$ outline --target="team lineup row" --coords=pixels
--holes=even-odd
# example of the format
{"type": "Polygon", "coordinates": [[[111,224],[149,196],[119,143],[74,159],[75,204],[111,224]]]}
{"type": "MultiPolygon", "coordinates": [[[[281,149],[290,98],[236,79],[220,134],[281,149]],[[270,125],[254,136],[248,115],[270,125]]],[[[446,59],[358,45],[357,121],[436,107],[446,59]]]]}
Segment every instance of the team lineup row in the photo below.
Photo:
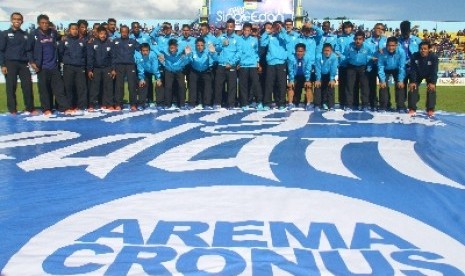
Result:
{"type": "Polygon", "coordinates": [[[375,24],[372,36],[366,40],[364,31],[354,32],[351,22],[343,22],[343,34],[337,37],[331,34],[329,22],[324,22],[321,28],[307,22],[299,32],[295,32],[292,20],[264,24],[262,32],[255,32],[250,23],[244,23],[240,35],[236,33],[235,22],[231,19],[227,21],[225,33],[214,37],[207,23],[200,24],[200,37],[192,38],[189,24],[182,26],[182,36],[174,37],[170,23],[155,28],[150,34],[142,32],[139,23],[135,22],[129,27],[123,26],[116,32],[116,21],[112,19],[104,26],[99,26],[91,35],[87,35],[87,21],[69,24],[68,33],[62,40],[51,26],[47,15],[38,15],[38,27],[31,36],[21,29],[23,18],[21,14],[16,12],[11,15],[11,28],[2,32],[0,38],[0,65],[6,78],[7,102],[9,113],[17,113],[16,94],[17,78],[20,78],[26,110],[34,115],[38,113],[34,110],[30,67],[37,73],[41,107],[44,115],[50,115],[55,107],[66,114],[76,114],[84,110],[94,111],[99,107],[110,111],[122,109],[126,79],[128,84],[130,109],[134,111],[144,109],[148,103],[155,102],[158,109],[179,107],[183,109],[197,108],[212,109],[242,107],[245,111],[252,106],[258,110],[268,110],[273,106],[291,110],[300,104],[302,92],[305,91],[304,106],[308,110],[334,109],[336,78],[339,86],[339,107],[349,111],[355,109],[384,111],[392,109],[389,88],[389,78],[394,78],[396,110],[414,115],[419,101],[418,87],[424,79],[427,84],[426,112],[433,117],[435,107],[438,58],[430,52],[430,45],[410,33],[410,21],[401,22],[401,37],[383,37],[384,24],[375,24]]]}

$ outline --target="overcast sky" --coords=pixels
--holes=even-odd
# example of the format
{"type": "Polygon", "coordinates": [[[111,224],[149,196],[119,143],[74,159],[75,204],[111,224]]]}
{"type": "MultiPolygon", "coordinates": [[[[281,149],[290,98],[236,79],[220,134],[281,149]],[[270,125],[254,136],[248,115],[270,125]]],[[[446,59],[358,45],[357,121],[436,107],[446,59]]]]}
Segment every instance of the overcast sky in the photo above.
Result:
{"type": "MultiPolygon", "coordinates": [[[[9,14],[13,11],[19,11],[23,13],[26,21],[35,21],[36,16],[41,13],[45,13],[49,15],[52,21],[64,20],[68,21],[80,18],[93,19],[105,19],[109,17],[114,17],[118,19],[167,19],[183,19],[196,18],[203,1],[199,0],[141,0],[137,1],[119,0],[60,0],[0,0],[0,20],[9,20],[9,14]]],[[[347,0],[303,0],[304,8],[312,18],[317,18],[346,16],[352,19],[379,20],[402,20],[406,19],[432,21],[465,21],[465,0],[447,0],[443,1],[431,0],[358,0],[351,1],[347,0]]]]}

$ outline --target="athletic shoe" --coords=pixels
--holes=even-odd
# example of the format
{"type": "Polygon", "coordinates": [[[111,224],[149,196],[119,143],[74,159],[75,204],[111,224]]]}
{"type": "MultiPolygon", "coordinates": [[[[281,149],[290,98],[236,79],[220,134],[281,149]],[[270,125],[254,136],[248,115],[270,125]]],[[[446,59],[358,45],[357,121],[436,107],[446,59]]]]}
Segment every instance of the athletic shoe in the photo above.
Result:
{"type": "Polygon", "coordinates": [[[362,107],[362,111],[364,112],[368,112],[371,110],[367,107],[362,107]]]}
{"type": "Polygon", "coordinates": [[[77,116],[81,116],[84,115],[84,111],[79,109],[75,109],[73,115],[77,116]]]}
{"type": "Polygon", "coordinates": [[[354,111],[352,109],[348,107],[344,107],[344,111],[347,112],[349,112],[354,111]]]}
{"type": "Polygon", "coordinates": [[[409,109],[408,115],[414,117],[412,116],[416,116],[416,111],[412,109],[409,109]]]}
{"type": "Polygon", "coordinates": [[[287,105],[287,109],[290,110],[294,109],[295,107],[296,106],[292,103],[290,103],[287,105]]]}
{"type": "Polygon", "coordinates": [[[328,110],[329,109],[327,104],[323,104],[322,110],[323,109],[324,110],[328,110]]]}
{"type": "Polygon", "coordinates": [[[256,102],[252,102],[249,106],[249,108],[253,109],[257,108],[257,103],[256,102]]]}
{"type": "Polygon", "coordinates": [[[434,117],[434,111],[432,110],[428,110],[427,112],[427,116],[431,118],[432,117],[434,117]]]}
{"type": "Polygon", "coordinates": [[[137,109],[136,105],[131,105],[130,110],[133,111],[137,111],[137,109]]]}
{"type": "Polygon", "coordinates": [[[195,106],[195,109],[198,110],[202,110],[203,109],[203,105],[201,104],[197,104],[199,105],[195,106]]]}
{"type": "Polygon", "coordinates": [[[115,105],[114,110],[117,111],[121,111],[122,109],[120,105],[115,105]]]}
{"type": "Polygon", "coordinates": [[[263,104],[261,103],[259,103],[256,108],[258,111],[263,111],[264,109],[263,104]]]}
{"type": "Polygon", "coordinates": [[[95,111],[94,107],[90,106],[87,110],[89,112],[95,112],[95,111]]]}
{"type": "Polygon", "coordinates": [[[316,106],[315,108],[314,106],[314,112],[320,112],[321,111],[320,107],[316,106]]]}
{"type": "Polygon", "coordinates": [[[213,110],[213,107],[208,105],[207,104],[204,108],[204,110],[213,110]]]}
{"type": "Polygon", "coordinates": [[[248,111],[249,110],[249,106],[243,106],[242,109],[244,111],[248,111]]]}
{"type": "Polygon", "coordinates": [[[397,111],[401,114],[403,114],[407,113],[406,109],[402,108],[398,108],[397,111]]]}
{"type": "MultiPolygon", "coordinates": [[[[64,115],[74,115],[75,111],[74,109],[68,109],[64,111],[64,115]]],[[[46,110],[44,113],[44,116],[47,112],[46,110]]],[[[49,114],[51,115],[51,111],[47,111],[50,112],[49,114]]]]}
{"type": "Polygon", "coordinates": [[[335,109],[336,108],[333,107],[329,108],[329,111],[335,111],[335,109]]]}
{"type": "Polygon", "coordinates": [[[307,111],[312,111],[313,109],[312,105],[310,104],[306,104],[305,109],[307,111]]]}
{"type": "Polygon", "coordinates": [[[382,114],[385,114],[386,112],[386,110],[382,109],[378,109],[378,112],[382,114]]]}
{"type": "Polygon", "coordinates": [[[52,112],[49,110],[45,110],[43,113],[44,116],[48,116],[52,115],[52,112]]]}
{"type": "Polygon", "coordinates": [[[164,107],[162,105],[158,105],[157,104],[156,109],[160,111],[163,110],[164,110],[164,107]]]}
{"type": "Polygon", "coordinates": [[[221,105],[213,105],[213,109],[216,110],[220,110],[221,109],[221,105]]]}
{"type": "Polygon", "coordinates": [[[278,109],[279,110],[281,111],[286,109],[286,107],[282,105],[280,105],[278,109]]]}
{"type": "Polygon", "coordinates": [[[269,111],[270,110],[270,106],[266,105],[265,107],[264,105],[262,110],[265,111],[269,111]]]}
{"type": "Polygon", "coordinates": [[[137,109],[139,111],[143,111],[144,109],[144,107],[142,106],[138,106],[137,109]]]}

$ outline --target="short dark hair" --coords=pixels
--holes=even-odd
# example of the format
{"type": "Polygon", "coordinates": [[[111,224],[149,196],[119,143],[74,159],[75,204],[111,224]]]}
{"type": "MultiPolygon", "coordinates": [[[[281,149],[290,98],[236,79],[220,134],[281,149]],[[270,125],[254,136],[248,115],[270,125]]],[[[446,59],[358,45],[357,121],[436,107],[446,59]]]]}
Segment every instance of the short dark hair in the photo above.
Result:
{"type": "Polygon", "coordinates": [[[97,27],[98,29],[101,25],[101,23],[95,22],[97,23],[93,23],[93,28],[97,27]]]}
{"type": "Polygon", "coordinates": [[[205,39],[201,37],[199,37],[195,40],[195,44],[198,44],[196,43],[201,42],[205,44],[205,39]]]}
{"type": "Polygon", "coordinates": [[[243,29],[248,28],[252,29],[252,24],[249,22],[245,22],[243,25],[243,29]]]}
{"type": "Polygon", "coordinates": [[[235,24],[235,20],[233,18],[229,18],[226,22],[226,24],[230,23],[235,24]]]}
{"type": "Polygon", "coordinates": [[[356,32],[354,36],[354,40],[356,37],[360,37],[360,36],[364,38],[365,40],[365,32],[361,30],[360,30],[356,32]]]}
{"type": "Polygon", "coordinates": [[[170,39],[168,42],[168,46],[172,46],[173,45],[178,46],[178,43],[176,39],[170,39]]]}
{"type": "Polygon", "coordinates": [[[298,48],[304,48],[302,49],[306,50],[306,45],[303,43],[297,43],[295,46],[295,48],[296,52],[298,48]]]}
{"type": "Polygon", "coordinates": [[[293,20],[290,18],[288,18],[284,20],[284,23],[289,23],[287,22],[293,23],[293,20]]]}
{"type": "Polygon", "coordinates": [[[388,38],[387,39],[387,44],[391,42],[395,42],[397,44],[398,43],[398,39],[396,37],[392,36],[388,38]]]}
{"type": "Polygon", "coordinates": [[[200,27],[205,27],[209,28],[209,27],[208,23],[204,22],[202,22],[201,24],[200,22],[200,27]]]}
{"type": "Polygon", "coordinates": [[[145,48],[150,48],[150,45],[147,43],[143,43],[140,45],[140,49],[145,48]]]}
{"type": "Polygon", "coordinates": [[[39,14],[41,15],[37,16],[37,23],[38,23],[42,20],[44,19],[48,21],[50,21],[48,16],[44,14],[39,14]]]}
{"type": "Polygon", "coordinates": [[[329,48],[333,49],[333,48],[332,44],[328,43],[325,43],[323,46],[323,50],[325,48],[329,48]]]}
{"type": "Polygon", "coordinates": [[[140,23],[136,21],[132,22],[131,23],[131,28],[132,28],[136,25],[138,25],[140,28],[140,23]]]}
{"type": "Polygon", "coordinates": [[[283,24],[283,22],[278,20],[276,21],[274,21],[272,25],[274,25],[278,24],[282,26],[283,24]]]}
{"type": "Polygon", "coordinates": [[[80,25],[85,25],[86,27],[87,28],[89,24],[87,23],[89,22],[83,19],[81,19],[77,21],[78,28],[80,25]]]}
{"type": "Polygon", "coordinates": [[[104,26],[103,26],[102,25],[97,28],[97,33],[101,32],[105,32],[106,34],[107,30],[104,26]]]}
{"type": "Polygon", "coordinates": [[[189,24],[183,24],[181,29],[188,28],[190,30],[191,29],[189,24]]]}
{"type": "Polygon", "coordinates": [[[420,49],[423,45],[427,45],[429,50],[430,48],[431,50],[431,44],[427,41],[422,41],[419,45],[420,49]]]}
{"type": "Polygon", "coordinates": [[[21,20],[23,20],[23,15],[19,12],[14,12],[10,15],[10,19],[12,19],[14,15],[18,15],[21,16],[21,20]]]}
{"type": "Polygon", "coordinates": [[[346,22],[343,22],[342,27],[344,29],[348,27],[353,28],[355,27],[353,26],[352,22],[348,21],[344,21],[346,22]]]}
{"type": "Polygon", "coordinates": [[[69,23],[68,28],[69,29],[73,26],[77,26],[75,27],[79,28],[79,25],[76,23],[69,23]]]}
{"type": "Polygon", "coordinates": [[[411,30],[411,22],[407,20],[400,22],[400,29],[402,33],[410,32],[411,30]]]}
{"type": "Polygon", "coordinates": [[[127,25],[124,25],[120,26],[120,31],[122,31],[122,29],[126,28],[128,31],[128,33],[130,29],[127,25]]]}
{"type": "Polygon", "coordinates": [[[108,18],[107,22],[110,23],[110,22],[114,22],[116,25],[117,20],[116,22],[116,19],[112,18],[108,18]]]}

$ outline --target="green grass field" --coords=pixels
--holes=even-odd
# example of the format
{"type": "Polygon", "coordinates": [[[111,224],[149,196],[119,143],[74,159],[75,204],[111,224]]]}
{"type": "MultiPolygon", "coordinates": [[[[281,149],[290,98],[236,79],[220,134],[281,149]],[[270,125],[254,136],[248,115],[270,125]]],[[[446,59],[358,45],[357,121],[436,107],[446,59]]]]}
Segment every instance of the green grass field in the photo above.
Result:
{"type": "MultiPolygon", "coordinates": [[[[436,109],[445,111],[454,112],[465,113],[465,87],[452,87],[442,86],[437,89],[438,95],[436,109]]],[[[0,113],[7,112],[6,99],[5,84],[0,84],[0,113]]],[[[18,110],[23,110],[24,106],[22,97],[22,93],[19,83],[18,85],[17,94],[18,110]]],[[[420,88],[420,101],[418,106],[421,110],[424,106],[425,102],[425,87],[420,88]]],[[[38,90],[35,83],[33,88],[34,92],[34,97],[35,105],[38,109],[40,106],[39,97],[37,92],[38,90]]],[[[126,101],[127,99],[128,93],[126,91],[125,96],[126,101]]],[[[391,95],[394,90],[391,86],[391,95]]],[[[394,98],[393,94],[391,98],[391,99],[395,99],[394,98]]],[[[336,97],[337,100],[337,94],[336,97]]]]}

